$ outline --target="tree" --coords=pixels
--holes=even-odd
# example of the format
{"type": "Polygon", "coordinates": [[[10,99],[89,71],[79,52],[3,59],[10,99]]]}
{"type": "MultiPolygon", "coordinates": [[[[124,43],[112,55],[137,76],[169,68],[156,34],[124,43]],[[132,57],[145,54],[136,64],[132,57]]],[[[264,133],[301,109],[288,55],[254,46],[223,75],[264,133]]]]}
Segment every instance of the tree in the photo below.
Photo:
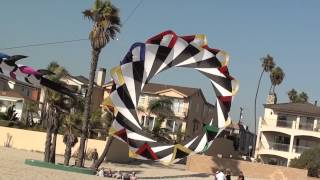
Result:
{"type": "Polygon", "coordinates": [[[72,114],[67,115],[64,121],[65,128],[65,132],[63,138],[63,142],[65,143],[66,147],[64,157],[65,157],[64,161],[64,165],[68,166],[71,156],[71,154],[72,146],[73,148],[78,141],[78,140],[76,136],[73,131],[74,131],[75,127],[81,123],[81,117],[79,114],[75,113],[70,113],[72,114]]]}
{"type": "MultiPolygon", "coordinates": [[[[47,88],[44,90],[46,91],[45,96],[46,94],[46,104],[44,104],[46,112],[44,116],[47,122],[46,123],[46,129],[47,127],[46,134],[46,141],[45,146],[44,161],[54,163],[55,161],[55,157],[56,141],[59,128],[61,124],[62,118],[62,114],[65,110],[64,109],[66,106],[66,98],[62,94],[47,88]]],[[[51,62],[48,67],[47,69],[55,74],[49,76],[48,78],[52,81],[59,83],[63,83],[60,80],[68,74],[68,73],[65,68],[61,66],[55,62],[51,62]]]]}
{"type": "Polygon", "coordinates": [[[18,119],[17,114],[15,109],[15,105],[12,105],[8,107],[5,114],[5,120],[12,121],[17,121],[18,119]]]}
{"type": "Polygon", "coordinates": [[[317,147],[307,150],[306,150],[301,154],[299,158],[292,159],[290,162],[290,167],[298,168],[303,169],[308,169],[308,176],[315,177],[319,177],[318,170],[320,167],[320,146],[317,146],[317,147]]]}
{"type": "Polygon", "coordinates": [[[172,109],[173,104],[171,100],[168,98],[161,98],[159,99],[155,99],[150,101],[147,109],[148,111],[149,112],[156,115],[157,116],[156,120],[157,120],[153,129],[153,132],[158,136],[160,135],[159,132],[161,125],[166,118],[174,115],[174,113],[172,109]]]}
{"type": "Polygon", "coordinates": [[[298,93],[295,89],[291,89],[287,94],[290,101],[290,102],[295,103],[304,103],[308,102],[309,97],[308,97],[307,93],[303,92],[302,92],[298,94],[298,93]]]}
{"type": "Polygon", "coordinates": [[[38,114],[38,104],[32,101],[26,101],[24,102],[23,111],[23,115],[22,119],[23,118],[25,123],[25,127],[32,127],[34,126],[34,122],[33,117],[34,119],[34,114],[38,114]]]}
{"type": "Polygon", "coordinates": [[[111,39],[115,39],[117,33],[120,32],[120,18],[118,13],[118,9],[108,1],[96,0],[92,8],[83,12],[84,16],[92,21],[94,24],[89,36],[91,44],[92,49],[91,54],[92,55],[91,60],[88,91],[87,91],[84,110],[84,114],[80,144],[78,158],[77,166],[79,167],[83,166],[84,155],[85,146],[85,142],[87,138],[89,118],[91,99],[96,70],[100,52],[111,39]]]}
{"type": "Polygon", "coordinates": [[[266,72],[271,72],[274,67],[275,67],[275,63],[274,62],[273,57],[268,54],[266,55],[268,56],[261,58],[262,64],[262,71],[260,75],[257,88],[255,96],[254,109],[254,115],[255,129],[255,133],[257,133],[257,129],[256,131],[257,125],[256,126],[257,121],[256,111],[257,99],[259,90],[261,82],[262,77],[265,71],[266,72]]]}
{"type": "Polygon", "coordinates": [[[298,97],[299,101],[299,102],[304,103],[308,102],[309,97],[308,97],[307,93],[303,92],[302,91],[299,95],[299,99],[298,97]]]}
{"type": "Polygon", "coordinates": [[[298,96],[297,92],[294,88],[290,90],[287,94],[290,101],[291,102],[296,102],[298,97],[298,96]]]}
{"type": "Polygon", "coordinates": [[[273,68],[270,74],[271,87],[269,91],[269,94],[275,94],[275,88],[276,86],[281,84],[285,77],[285,73],[283,71],[280,67],[275,67],[277,68],[273,68]],[[272,88],[272,92],[271,90],[272,88]]]}

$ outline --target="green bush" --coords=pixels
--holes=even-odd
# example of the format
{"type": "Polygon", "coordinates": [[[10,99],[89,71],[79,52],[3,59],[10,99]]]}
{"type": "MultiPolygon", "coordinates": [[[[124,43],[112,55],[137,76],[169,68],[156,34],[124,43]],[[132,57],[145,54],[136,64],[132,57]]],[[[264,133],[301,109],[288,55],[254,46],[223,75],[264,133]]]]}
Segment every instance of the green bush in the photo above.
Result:
{"type": "Polygon", "coordinates": [[[7,118],[6,114],[2,112],[0,112],[0,120],[6,120],[7,118]]]}
{"type": "Polygon", "coordinates": [[[308,169],[308,176],[314,177],[318,177],[318,169],[320,169],[320,146],[304,151],[299,158],[292,159],[290,162],[290,167],[298,168],[303,169],[308,169]]]}
{"type": "Polygon", "coordinates": [[[8,126],[10,122],[5,120],[0,120],[0,126],[8,127],[8,126]]]}

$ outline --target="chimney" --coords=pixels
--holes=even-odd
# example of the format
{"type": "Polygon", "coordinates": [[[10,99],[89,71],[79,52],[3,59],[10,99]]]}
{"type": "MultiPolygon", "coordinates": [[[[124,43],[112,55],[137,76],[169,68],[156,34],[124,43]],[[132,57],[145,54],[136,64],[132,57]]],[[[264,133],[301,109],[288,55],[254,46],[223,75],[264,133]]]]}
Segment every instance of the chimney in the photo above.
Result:
{"type": "Polygon", "coordinates": [[[104,68],[99,68],[97,75],[97,77],[96,82],[98,86],[100,86],[104,85],[105,81],[106,73],[106,69],[104,68]]]}
{"type": "Polygon", "coordinates": [[[266,104],[277,104],[277,97],[275,93],[271,93],[273,94],[269,94],[267,97],[267,101],[266,104]]]}
{"type": "Polygon", "coordinates": [[[314,103],[314,106],[317,106],[317,99],[314,103]]]}

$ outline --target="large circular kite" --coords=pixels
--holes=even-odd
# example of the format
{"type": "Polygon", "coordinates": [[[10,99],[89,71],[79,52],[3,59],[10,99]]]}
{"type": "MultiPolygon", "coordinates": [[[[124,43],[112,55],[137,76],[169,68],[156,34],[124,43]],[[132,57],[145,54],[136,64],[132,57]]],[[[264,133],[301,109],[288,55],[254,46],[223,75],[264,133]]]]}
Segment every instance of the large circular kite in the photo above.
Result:
{"type": "Polygon", "coordinates": [[[111,129],[113,136],[127,143],[129,147],[129,154],[132,158],[158,160],[163,163],[170,163],[175,162],[193,153],[203,152],[209,148],[213,140],[230,121],[229,115],[232,99],[238,89],[238,83],[229,74],[228,67],[229,57],[226,52],[208,47],[205,35],[178,36],[172,31],[165,31],[151,38],[145,43],[137,43],[133,44],[121,63],[110,71],[113,83],[110,95],[105,101],[105,105],[114,113],[114,120],[111,129]],[[195,69],[208,77],[212,84],[217,98],[216,105],[216,116],[218,124],[218,128],[212,127],[212,121],[204,127],[204,132],[187,141],[180,144],[165,144],[152,139],[142,128],[138,121],[137,108],[139,97],[145,85],[157,74],[172,67],[183,67],[195,69]]]}

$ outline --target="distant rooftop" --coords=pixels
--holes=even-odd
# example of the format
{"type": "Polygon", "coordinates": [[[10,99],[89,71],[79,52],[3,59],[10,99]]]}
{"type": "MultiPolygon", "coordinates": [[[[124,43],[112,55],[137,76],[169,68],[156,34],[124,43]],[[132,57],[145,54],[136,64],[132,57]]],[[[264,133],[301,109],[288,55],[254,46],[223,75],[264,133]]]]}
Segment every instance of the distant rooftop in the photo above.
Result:
{"type": "Polygon", "coordinates": [[[202,89],[196,88],[184,87],[180,86],[168,85],[152,83],[149,83],[145,85],[143,91],[145,93],[150,93],[152,94],[161,91],[169,89],[173,89],[182,93],[188,96],[190,96],[197,92],[201,90],[202,89]]]}
{"type": "Polygon", "coordinates": [[[34,85],[23,82],[18,80],[14,80],[1,74],[0,75],[0,82],[1,80],[6,82],[11,81],[13,81],[18,84],[34,88],[38,88],[40,87],[35,87],[34,85]]]}
{"type": "Polygon", "coordinates": [[[307,103],[281,103],[277,104],[265,104],[264,106],[265,108],[269,108],[279,112],[292,114],[308,116],[316,117],[320,117],[320,107],[313,105],[315,104],[307,103]]]}
{"type": "Polygon", "coordinates": [[[70,76],[84,84],[89,84],[89,79],[88,79],[85,77],[81,75],[77,76],[70,76]]]}
{"type": "MultiPolygon", "coordinates": [[[[215,107],[211,103],[207,102],[203,94],[201,89],[199,88],[184,87],[182,86],[169,85],[153,83],[149,83],[144,86],[143,93],[155,94],[158,92],[165,91],[163,90],[173,89],[187,96],[190,96],[198,92],[200,92],[200,93],[207,105],[215,107]]],[[[108,87],[112,85],[112,83],[110,80],[107,84],[106,82],[103,87],[108,87]]]]}
{"type": "Polygon", "coordinates": [[[34,100],[27,96],[25,96],[15,91],[11,90],[9,91],[0,91],[0,96],[11,97],[19,98],[21,99],[25,99],[30,101],[34,101],[34,100]]]}

